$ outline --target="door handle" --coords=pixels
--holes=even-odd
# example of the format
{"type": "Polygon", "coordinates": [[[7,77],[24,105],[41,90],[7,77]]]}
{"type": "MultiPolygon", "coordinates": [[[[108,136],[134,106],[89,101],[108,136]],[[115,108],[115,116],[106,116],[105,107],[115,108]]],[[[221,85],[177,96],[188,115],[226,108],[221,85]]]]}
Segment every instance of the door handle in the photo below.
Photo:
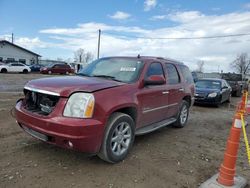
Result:
{"type": "Polygon", "coordinates": [[[184,88],[180,88],[179,91],[184,91],[184,88]]]}
{"type": "Polygon", "coordinates": [[[162,94],[169,94],[169,91],[163,91],[162,94]]]}

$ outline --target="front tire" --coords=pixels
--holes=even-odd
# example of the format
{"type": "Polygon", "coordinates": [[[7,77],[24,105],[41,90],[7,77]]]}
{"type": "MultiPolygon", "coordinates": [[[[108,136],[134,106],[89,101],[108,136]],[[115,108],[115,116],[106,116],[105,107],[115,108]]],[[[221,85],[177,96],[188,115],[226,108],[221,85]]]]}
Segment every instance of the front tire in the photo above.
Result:
{"type": "Polygon", "coordinates": [[[107,162],[112,163],[116,163],[121,161],[125,159],[129,152],[133,144],[135,135],[135,124],[133,119],[128,115],[123,113],[117,112],[113,114],[112,114],[108,121],[102,144],[101,149],[98,155],[100,158],[107,162]]]}
{"type": "Polygon", "coordinates": [[[184,100],[183,99],[181,106],[177,117],[177,121],[174,123],[174,127],[181,128],[183,128],[186,124],[188,119],[189,113],[189,107],[190,107],[188,102],[184,100]]]}
{"type": "Polygon", "coordinates": [[[1,68],[1,73],[7,73],[7,69],[3,68],[2,70],[1,68]]]}

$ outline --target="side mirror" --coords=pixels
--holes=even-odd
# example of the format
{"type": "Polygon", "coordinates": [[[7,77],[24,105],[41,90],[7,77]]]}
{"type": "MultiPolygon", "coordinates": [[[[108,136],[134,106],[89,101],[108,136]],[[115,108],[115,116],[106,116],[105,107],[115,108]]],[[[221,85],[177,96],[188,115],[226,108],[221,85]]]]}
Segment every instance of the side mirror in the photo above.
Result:
{"type": "Polygon", "coordinates": [[[149,77],[144,81],[144,85],[161,85],[166,83],[166,81],[164,77],[159,75],[153,75],[149,77]]]}
{"type": "Polygon", "coordinates": [[[227,88],[229,87],[225,86],[220,89],[224,90],[222,89],[229,89],[227,88]]]}

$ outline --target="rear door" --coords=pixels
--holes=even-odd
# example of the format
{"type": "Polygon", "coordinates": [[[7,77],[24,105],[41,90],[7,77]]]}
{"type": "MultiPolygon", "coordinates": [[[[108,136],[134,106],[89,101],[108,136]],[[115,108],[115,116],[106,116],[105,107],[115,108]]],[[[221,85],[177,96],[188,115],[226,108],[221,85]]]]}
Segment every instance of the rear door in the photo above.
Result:
{"type": "Polygon", "coordinates": [[[23,72],[24,68],[25,69],[24,65],[19,63],[17,67],[18,71],[19,72],[23,72]]]}
{"type": "Polygon", "coordinates": [[[180,102],[181,102],[184,95],[184,88],[182,82],[181,84],[181,79],[178,71],[175,65],[170,63],[166,63],[164,67],[167,75],[167,89],[169,93],[168,94],[168,110],[167,117],[169,118],[174,116],[179,112],[180,102]]]}
{"type": "MultiPolygon", "coordinates": [[[[138,127],[149,125],[163,120],[166,119],[167,113],[166,115],[166,110],[168,106],[168,97],[166,88],[166,84],[162,84],[164,85],[153,85],[143,86],[145,87],[140,90],[140,92],[137,97],[141,107],[141,119],[140,123],[138,127]]],[[[160,75],[164,77],[166,77],[165,76],[162,65],[160,62],[154,62],[149,65],[145,76],[144,79],[146,79],[150,76],[155,75],[160,75]]]]}
{"type": "Polygon", "coordinates": [[[60,72],[61,74],[65,74],[67,71],[67,65],[65,64],[61,64],[60,67],[60,72]]]}
{"type": "Polygon", "coordinates": [[[19,70],[18,63],[11,63],[9,66],[9,67],[8,71],[11,72],[19,72],[19,70]]]}

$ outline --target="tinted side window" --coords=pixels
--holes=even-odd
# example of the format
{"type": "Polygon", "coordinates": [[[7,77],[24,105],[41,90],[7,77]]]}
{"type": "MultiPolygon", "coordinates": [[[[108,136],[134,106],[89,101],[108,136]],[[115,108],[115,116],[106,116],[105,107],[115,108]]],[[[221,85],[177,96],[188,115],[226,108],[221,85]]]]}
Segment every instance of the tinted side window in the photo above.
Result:
{"type": "Polygon", "coordinates": [[[180,68],[182,74],[185,80],[185,82],[190,84],[194,83],[192,74],[191,73],[188,67],[181,65],[180,68]]]}
{"type": "Polygon", "coordinates": [[[53,68],[59,68],[61,67],[57,64],[52,67],[53,68]]]}
{"type": "Polygon", "coordinates": [[[226,86],[229,87],[231,86],[225,81],[226,86]]]}
{"type": "Polygon", "coordinates": [[[65,68],[69,69],[70,67],[70,66],[65,64],[64,67],[65,68]]]}
{"type": "Polygon", "coordinates": [[[149,77],[153,75],[162,75],[163,77],[164,73],[163,75],[163,71],[161,63],[160,63],[154,62],[156,63],[152,63],[149,67],[146,74],[146,77],[149,77]]]}
{"type": "Polygon", "coordinates": [[[228,87],[226,82],[224,81],[222,81],[222,89],[224,87],[228,87]]]}
{"type": "Polygon", "coordinates": [[[171,64],[166,64],[166,68],[167,76],[168,84],[175,84],[180,83],[180,79],[179,75],[175,66],[171,64]]]}

